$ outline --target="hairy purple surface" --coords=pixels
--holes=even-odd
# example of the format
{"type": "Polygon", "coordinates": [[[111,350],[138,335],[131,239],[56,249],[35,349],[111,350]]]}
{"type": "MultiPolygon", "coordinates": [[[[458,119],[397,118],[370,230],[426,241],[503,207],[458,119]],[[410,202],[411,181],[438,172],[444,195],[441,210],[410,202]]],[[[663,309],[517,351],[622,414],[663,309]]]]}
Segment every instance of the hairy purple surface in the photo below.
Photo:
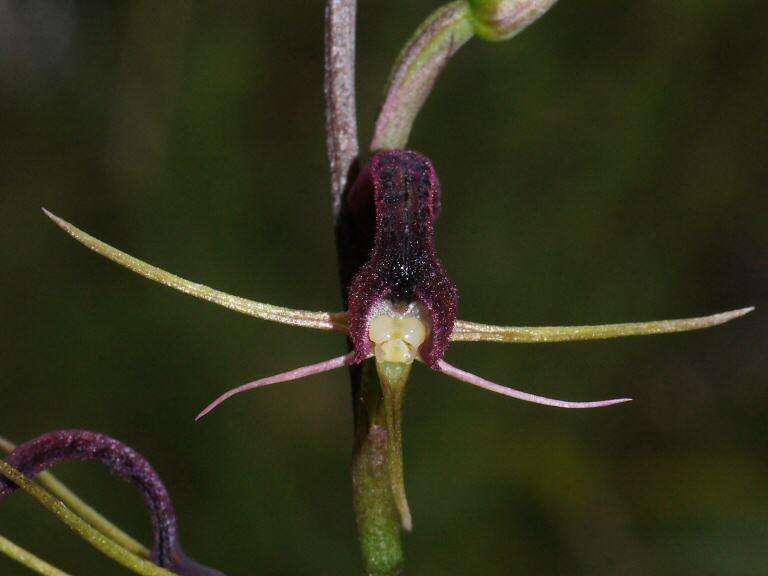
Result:
{"type": "Polygon", "coordinates": [[[376,153],[355,184],[349,195],[350,212],[363,223],[373,206],[375,227],[374,242],[368,262],[362,266],[353,279],[348,292],[351,338],[354,345],[356,363],[364,360],[371,352],[368,328],[372,309],[384,299],[397,304],[419,303],[429,312],[430,336],[418,350],[424,362],[434,369],[445,354],[456,317],[458,305],[458,291],[446,273],[435,251],[434,238],[434,224],[440,212],[441,189],[434,167],[428,158],[414,151],[392,150],[376,153]]]}

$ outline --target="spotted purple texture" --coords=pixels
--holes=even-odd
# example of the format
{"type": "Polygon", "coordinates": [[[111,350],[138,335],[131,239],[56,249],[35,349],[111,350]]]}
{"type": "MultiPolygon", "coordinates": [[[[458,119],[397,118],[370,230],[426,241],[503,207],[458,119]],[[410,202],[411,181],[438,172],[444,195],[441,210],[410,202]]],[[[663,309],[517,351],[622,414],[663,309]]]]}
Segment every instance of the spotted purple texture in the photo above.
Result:
{"type": "MultiPolygon", "coordinates": [[[[47,433],[19,446],[6,458],[6,462],[31,478],[61,462],[72,461],[97,461],[109,468],[111,472],[125,479],[140,489],[150,510],[154,531],[153,562],[182,576],[224,576],[221,572],[194,562],[185,555],[179,543],[176,515],[168,492],[157,473],[145,458],[128,446],[106,435],[82,430],[63,430],[47,433]]],[[[18,488],[14,483],[0,475],[0,502],[18,488]]]]}
{"type": "Polygon", "coordinates": [[[352,214],[361,213],[365,206],[372,203],[375,211],[375,225],[374,242],[368,262],[357,272],[350,285],[348,293],[350,332],[355,352],[355,362],[362,362],[373,351],[368,332],[371,312],[377,304],[385,300],[398,304],[420,303],[429,313],[430,335],[419,349],[420,356],[429,367],[436,368],[446,351],[456,318],[458,303],[458,290],[448,277],[435,251],[434,238],[434,224],[440,212],[440,185],[431,160],[416,152],[403,150],[390,150],[376,153],[351,190],[349,198],[352,214]]]}

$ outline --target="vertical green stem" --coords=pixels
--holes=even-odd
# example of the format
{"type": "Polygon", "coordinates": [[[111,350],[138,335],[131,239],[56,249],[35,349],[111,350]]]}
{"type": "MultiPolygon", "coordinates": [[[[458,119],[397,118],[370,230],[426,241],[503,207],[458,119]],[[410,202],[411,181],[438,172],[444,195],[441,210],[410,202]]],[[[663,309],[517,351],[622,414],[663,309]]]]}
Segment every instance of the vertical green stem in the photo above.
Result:
{"type": "MultiPolygon", "coordinates": [[[[401,546],[399,516],[392,496],[390,476],[387,464],[389,445],[382,392],[373,362],[367,362],[364,367],[351,367],[352,392],[355,423],[355,445],[352,465],[353,495],[360,544],[366,573],[371,576],[394,576],[401,573],[403,560],[401,546]]],[[[325,50],[325,83],[327,142],[331,175],[331,192],[343,296],[345,300],[348,283],[366,255],[361,253],[361,239],[349,232],[354,228],[343,208],[343,198],[354,176],[358,150],[354,84],[356,0],[326,0],[325,50]]]]}
{"type": "Polygon", "coordinates": [[[395,576],[402,573],[403,558],[401,540],[400,516],[393,497],[389,463],[390,440],[387,429],[386,407],[374,362],[369,359],[360,370],[356,369],[352,376],[358,380],[354,397],[356,440],[352,467],[354,504],[356,513],[358,532],[366,573],[370,576],[395,576]]]}

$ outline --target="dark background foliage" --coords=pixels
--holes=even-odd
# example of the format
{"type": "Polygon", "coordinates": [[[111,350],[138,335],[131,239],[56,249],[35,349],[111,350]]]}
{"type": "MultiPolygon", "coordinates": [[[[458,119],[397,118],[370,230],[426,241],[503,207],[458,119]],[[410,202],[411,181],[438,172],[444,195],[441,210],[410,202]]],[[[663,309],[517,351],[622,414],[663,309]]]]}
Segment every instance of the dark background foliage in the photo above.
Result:
{"type": "MultiPolygon", "coordinates": [[[[765,2],[568,0],[517,39],[500,45],[473,41],[451,63],[416,125],[411,146],[433,157],[444,186],[444,210],[437,237],[446,266],[462,293],[462,318],[517,324],[599,323],[693,316],[757,304],[756,314],[713,331],[606,342],[532,346],[456,344],[447,359],[502,383],[571,400],[632,395],[635,403],[599,411],[564,412],[497,397],[416,367],[406,406],[406,473],[416,531],[405,540],[410,575],[601,574],[758,575],[768,566],[768,500],[766,354],[768,263],[766,150],[768,143],[768,7],[765,2]]],[[[337,309],[339,303],[323,134],[321,2],[112,2],[0,0],[0,323],[0,433],[20,441],[54,428],[79,427],[106,432],[136,447],[157,465],[175,497],[187,550],[230,574],[359,574],[348,470],[352,436],[348,382],[340,371],[234,399],[200,424],[192,418],[213,397],[233,385],[336,355],[344,347],[341,337],[270,325],[191,299],[133,275],[78,246],[41,215],[43,205],[110,243],[188,278],[258,300],[311,309],[337,309]]],[[[358,78],[362,137],[367,141],[389,67],[402,43],[437,2],[360,2],[358,78]]],[[[75,574],[123,574],[19,494],[0,508],[0,532],[75,574]]],[[[95,465],[73,463],[56,472],[131,533],[147,538],[150,530],[139,495],[95,465]]],[[[0,573],[27,574],[2,557],[0,573]]]]}

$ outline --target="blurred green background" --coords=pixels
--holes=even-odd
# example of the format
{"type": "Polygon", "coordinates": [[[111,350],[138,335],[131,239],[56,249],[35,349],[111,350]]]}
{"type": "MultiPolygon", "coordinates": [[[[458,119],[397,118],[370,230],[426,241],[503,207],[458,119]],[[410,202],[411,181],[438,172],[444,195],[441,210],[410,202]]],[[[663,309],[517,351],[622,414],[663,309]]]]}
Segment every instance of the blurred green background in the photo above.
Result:
{"type": "MultiPolygon", "coordinates": [[[[445,190],[437,240],[446,266],[462,293],[461,316],[471,320],[528,325],[622,322],[702,315],[752,304],[759,309],[747,318],[711,331],[604,342],[533,346],[456,343],[447,360],[504,384],[573,401],[632,395],[635,403],[599,411],[566,412],[504,399],[416,367],[408,393],[405,426],[406,476],[416,529],[405,541],[408,575],[759,575],[768,567],[768,392],[767,385],[768,187],[768,4],[761,2],[568,0],[515,40],[501,44],[470,42],[449,66],[415,127],[411,146],[434,159],[445,190]]],[[[106,241],[183,276],[249,298],[309,309],[338,309],[339,301],[324,147],[322,81],[322,2],[95,2],[55,0],[0,1],[0,371],[0,433],[21,442],[50,429],[80,427],[109,433],[142,451],[163,474],[180,513],[183,540],[190,555],[231,575],[359,574],[349,476],[352,428],[347,375],[338,372],[260,391],[230,402],[199,424],[192,418],[209,400],[234,385],[339,354],[342,337],[263,323],[184,296],[130,274],[74,243],[40,214],[42,205],[106,241]]],[[[368,141],[388,70],[400,46],[438,2],[367,0],[359,9],[359,115],[363,140],[368,141]]],[[[124,574],[20,494],[0,507],[0,532],[74,574],[124,574]]],[[[56,469],[61,478],[130,532],[149,539],[149,523],[138,493],[94,464],[71,464],[56,469]]],[[[28,572],[0,556],[0,574],[15,576],[28,572]]]]}

